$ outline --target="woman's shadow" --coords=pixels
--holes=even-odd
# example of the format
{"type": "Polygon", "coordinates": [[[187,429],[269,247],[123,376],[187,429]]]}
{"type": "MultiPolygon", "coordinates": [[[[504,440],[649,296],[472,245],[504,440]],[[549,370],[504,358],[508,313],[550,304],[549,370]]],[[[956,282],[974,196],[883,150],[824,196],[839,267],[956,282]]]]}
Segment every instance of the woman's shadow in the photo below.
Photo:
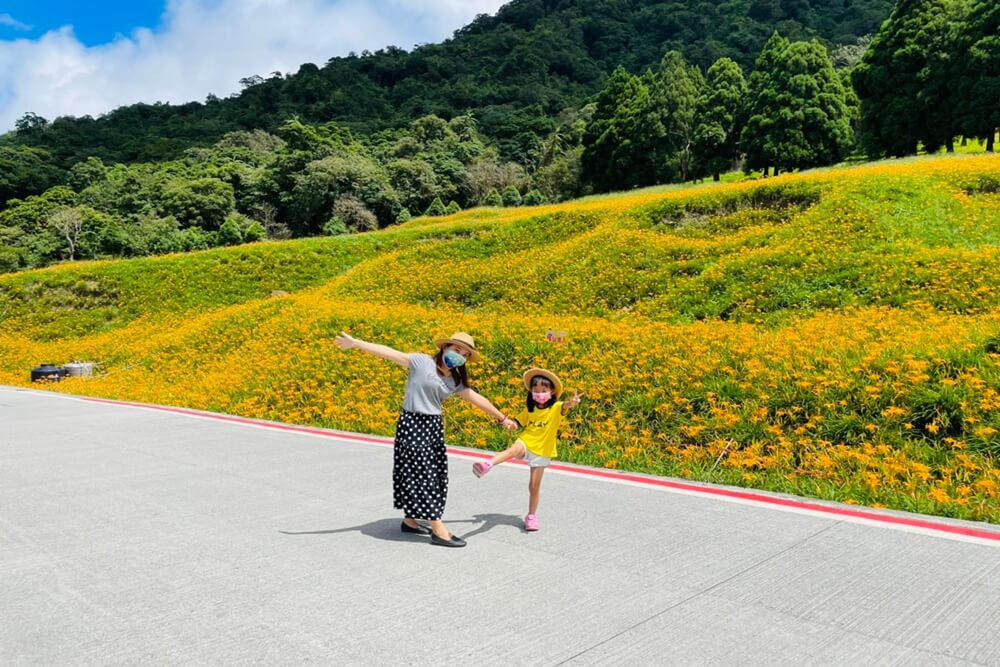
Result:
{"type": "MultiPolygon", "coordinates": [[[[407,542],[427,540],[426,536],[402,533],[400,529],[400,518],[395,518],[378,520],[354,526],[327,530],[307,531],[291,531],[279,530],[278,532],[287,535],[330,535],[344,533],[359,532],[363,535],[376,539],[395,542],[407,542]]],[[[464,539],[487,532],[492,529],[499,526],[513,526],[523,530],[523,526],[520,518],[516,516],[492,513],[474,515],[471,519],[447,521],[447,525],[458,524],[480,524],[467,533],[458,535],[464,539]]]]}

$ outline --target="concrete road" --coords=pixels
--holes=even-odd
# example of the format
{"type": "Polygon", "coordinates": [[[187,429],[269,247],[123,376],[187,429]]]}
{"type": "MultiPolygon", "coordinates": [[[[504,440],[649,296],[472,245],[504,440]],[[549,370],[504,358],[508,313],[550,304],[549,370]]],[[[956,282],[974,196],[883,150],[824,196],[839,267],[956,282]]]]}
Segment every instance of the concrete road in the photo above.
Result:
{"type": "Polygon", "coordinates": [[[5,665],[442,665],[1000,665],[1000,527],[895,513],[641,476],[602,476],[600,471],[564,466],[546,473],[537,534],[520,528],[527,501],[527,469],[505,464],[478,481],[469,470],[481,451],[452,449],[447,523],[470,543],[463,550],[430,546],[425,538],[402,535],[391,502],[392,449],[385,439],[253,423],[226,417],[102,402],[0,387],[0,664],[5,665]]]}

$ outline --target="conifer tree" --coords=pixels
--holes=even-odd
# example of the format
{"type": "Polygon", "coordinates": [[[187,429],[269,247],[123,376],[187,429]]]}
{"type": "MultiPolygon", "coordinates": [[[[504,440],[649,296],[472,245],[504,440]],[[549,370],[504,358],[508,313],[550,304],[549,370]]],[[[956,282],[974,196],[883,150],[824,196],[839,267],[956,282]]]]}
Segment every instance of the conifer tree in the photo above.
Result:
{"type": "Polygon", "coordinates": [[[873,41],[852,77],[861,105],[861,142],[870,156],[902,156],[916,153],[919,142],[928,150],[935,150],[943,145],[951,146],[952,137],[958,133],[958,121],[949,100],[954,91],[952,52],[963,0],[899,0],[873,41]]]}
{"type": "Polygon", "coordinates": [[[595,98],[595,111],[584,133],[582,141],[584,149],[582,156],[582,179],[600,191],[610,190],[620,186],[623,180],[616,163],[616,154],[620,154],[620,147],[623,141],[622,118],[625,114],[623,108],[634,102],[638,92],[637,78],[629,74],[623,67],[619,66],[614,71],[605,86],[595,98]]]}
{"type": "Polygon", "coordinates": [[[758,60],[758,70],[751,77],[749,119],[741,134],[742,144],[747,156],[747,168],[773,167],[787,169],[805,168],[834,163],[843,159],[852,141],[849,111],[843,86],[824,46],[817,41],[789,43],[775,33],[758,60]]]}
{"type": "Polygon", "coordinates": [[[959,61],[955,95],[963,134],[987,139],[986,149],[991,152],[995,150],[995,135],[1000,124],[1000,4],[994,0],[972,0],[961,26],[956,41],[955,55],[959,61]]]}
{"type": "Polygon", "coordinates": [[[447,211],[440,197],[436,197],[424,213],[425,216],[433,217],[446,215],[447,211]]]}
{"type": "Polygon", "coordinates": [[[721,58],[710,67],[706,75],[706,87],[699,101],[698,112],[699,123],[695,133],[695,154],[703,173],[711,173],[714,181],[719,181],[721,172],[733,167],[739,153],[739,139],[744,119],[744,107],[747,95],[747,85],[742,70],[736,62],[728,58],[721,58]]]}

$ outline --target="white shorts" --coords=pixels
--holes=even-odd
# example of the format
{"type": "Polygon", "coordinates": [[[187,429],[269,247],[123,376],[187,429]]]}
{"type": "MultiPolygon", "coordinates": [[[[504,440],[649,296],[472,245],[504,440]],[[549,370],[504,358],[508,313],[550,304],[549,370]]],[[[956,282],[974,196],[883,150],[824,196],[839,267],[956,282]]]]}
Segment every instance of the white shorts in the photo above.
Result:
{"type": "Polygon", "coordinates": [[[551,462],[551,459],[534,453],[523,444],[525,452],[524,460],[526,460],[530,468],[534,468],[539,467],[544,468],[549,466],[551,462]]]}

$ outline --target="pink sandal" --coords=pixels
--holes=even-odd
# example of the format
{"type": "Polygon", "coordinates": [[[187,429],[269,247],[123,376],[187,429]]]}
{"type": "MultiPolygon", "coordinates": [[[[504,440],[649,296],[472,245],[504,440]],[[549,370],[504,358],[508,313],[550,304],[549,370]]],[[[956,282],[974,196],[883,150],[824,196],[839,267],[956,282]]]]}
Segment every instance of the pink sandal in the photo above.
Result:
{"type": "Polygon", "coordinates": [[[476,477],[480,478],[489,472],[492,467],[492,463],[488,461],[478,461],[473,464],[473,472],[476,477]]]}
{"type": "Polygon", "coordinates": [[[533,532],[539,530],[539,523],[536,515],[532,514],[527,514],[524,519],[524,526],[526,531],[533,532]]]}

